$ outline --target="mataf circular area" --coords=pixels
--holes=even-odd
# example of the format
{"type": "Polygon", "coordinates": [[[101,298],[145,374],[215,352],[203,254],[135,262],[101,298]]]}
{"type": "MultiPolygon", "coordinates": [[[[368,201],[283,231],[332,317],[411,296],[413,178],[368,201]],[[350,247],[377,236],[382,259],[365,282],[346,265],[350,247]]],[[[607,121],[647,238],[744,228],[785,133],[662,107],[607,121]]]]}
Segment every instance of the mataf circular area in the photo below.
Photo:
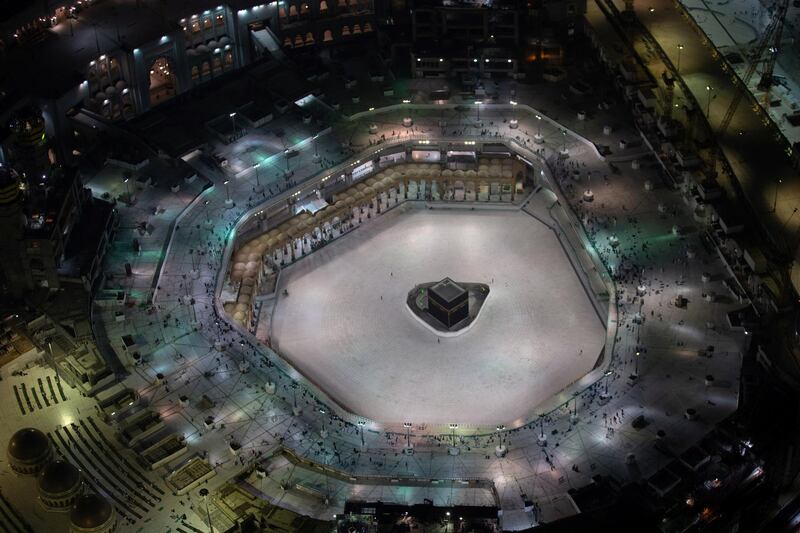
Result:
{"type": "Polygon", "coordinates": [[[382,423],[452,423],[481,425],[507,423],[529,416],[539,404],[592,370],[605,343],[605,329],[553,231],[529,215],[516,209],[470,210],[455,209],[429,210],[404,204],[283,269],[271,326],[272,345],[290,364],[350,412],[382,423]],[[489,284],[491,291],[474,323],[457,336],[438,335],[419,321],[406,306],[407,292],[417,284],[447,277],[465,282],[489,284]]]}

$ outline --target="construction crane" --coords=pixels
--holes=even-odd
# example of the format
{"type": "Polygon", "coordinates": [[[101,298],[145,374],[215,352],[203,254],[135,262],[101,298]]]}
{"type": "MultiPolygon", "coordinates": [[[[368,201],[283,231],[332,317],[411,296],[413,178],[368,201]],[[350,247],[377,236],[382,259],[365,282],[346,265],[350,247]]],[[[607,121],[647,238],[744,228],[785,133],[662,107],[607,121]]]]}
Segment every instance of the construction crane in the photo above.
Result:
{"type": "Polygon", "coordinates": [[[788,0],[782,0],[778,6],[778,9],[775,15],[776,24],[772,44],[768,49],[769,53],[767,57],[761,79],[758,85],[759,90],[765,91],[765,95],[764,102],[767,107],[770,103],[769,95],[771,86],[774,84],[773,73],[780,48],[785,16],[788,9],[788,0]]]}
{"type": "Polygon", "coordinates": [[[747,69],[742,79],[742,84],[736,92],[721,122],[717,132],[719,136],[724,135],[746,91],[758,65],[765,51],[769,46],[770,54],[766,61],[759,88],[766,84],[767,90],[772,84],[773,71],[777,56],[785,18],[790,0],[778,0],[776,12],[760,39],[752,56],[747,69]]]}

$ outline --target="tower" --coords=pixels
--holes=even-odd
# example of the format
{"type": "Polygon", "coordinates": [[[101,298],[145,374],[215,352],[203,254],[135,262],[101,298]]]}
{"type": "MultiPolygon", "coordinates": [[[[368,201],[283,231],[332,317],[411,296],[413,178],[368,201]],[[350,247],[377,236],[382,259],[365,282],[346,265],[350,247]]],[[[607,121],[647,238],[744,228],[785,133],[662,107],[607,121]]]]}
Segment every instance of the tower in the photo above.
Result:
{"type": "Polygon", "coordinates": [[[49,175],[51,164],[49,153],[49,144],[45,129],[45,122],[41,111],[31,106],[26,106],[16,113],[10,124],[10,128],[14,135],[11,158],[14,168],[27,179],[38,179],[42,176],[49,175]]]}
{"type": "Polygon", "coordinates": [[[25,221],[22,209],[23,203],[23,197],[18,176],[14,171],[6,167],[0,166],[0,254],[3,258],[0,268],[0,287],[4,281],[12,294],[20,295],[29,284],[27,275],[21,260],[20,248],[23,242],[24,236],[25,221]]]}

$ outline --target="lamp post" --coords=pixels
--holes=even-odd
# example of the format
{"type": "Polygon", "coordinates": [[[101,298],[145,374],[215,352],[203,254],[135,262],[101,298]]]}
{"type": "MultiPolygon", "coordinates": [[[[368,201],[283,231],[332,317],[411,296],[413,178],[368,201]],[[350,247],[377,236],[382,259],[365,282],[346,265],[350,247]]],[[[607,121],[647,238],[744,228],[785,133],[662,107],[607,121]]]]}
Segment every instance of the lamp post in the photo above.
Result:
{"type": "Polygon", "coordinates": [[[541,131],[541,124],[542,116],[538,114],[535,115],[535,116],[537,120],[537,133],[535,134],[535,138],[536,142],[540,143],[543,141],[543,137],[541,131]]]}
{"type": "Polygon", "coordinates": [[[199,494],[203,498],[206,510],[209,528],[209,533],[214,533],[213,525],[211,521],[207,498],[209,493],[208,489],[204,487],[200,489],[199,494]]]}
{"type": "Polygon", "coordinates": [[[515,129],[518,127],[518,120],[516,110],[516,106],[519,104],[515,101],[512,100],[509,102],[513,109],[512,118],[510,122],[510,128],[515,129]]]}
{"type": "Polygon", "coordinates": [[[319,162],[320,158],[318,151],[318,142],[317,140],[319,135],[317,134],[312,137],[312,138],[314,149],[314,160],[315,162],[319,162]]]}
{"type": "Polygon", "coordinates": [[[785,230],[794,216],[798,211],[798,207],[794,207],[793,210],[791,214],[783,224],[782,223],[781,231],[785,230]]]}
{"type": "Polygon", "coordinates": [[[233,205],[233,201],[230,196],[229,183],[230,181],[226,179],[223,183],[225,186],[226,194],[225,207],[230,209],[233,205]]]}
{"type": "Polygon", "coordinates": [[[128,196],[128,204],[132,203],[130,188],[129,181],[129,177],[124,177],[123,181],[126,187],[126,191],[128,196]]]}
{"type": "Polygon", "coordinates": [[[482,103],[482,101],[476,100],[475,102],[477,114],[477,123],[481,124],[480,123],[480,107],[482,103]]]}
{"type": "Polygon", "coordinates": [[[235,120],[236,112],[233,112],[229,114],[230,119],[231,117],[232,129],[232,139],[234,139],[235,141],[236,135],[236,131],[235,120]]]}
{"type": "Polygon", "coordinates": [[[264,189],[263,188],[260,183],[259,176],[259,169],[260,163],[255,163],[252,168],[254,169],[255,173],[256,185],[254,189],[255,192],[260,192],[264,189]]]}
{"type": "Polygon", "coordinates": [[[774,214],[776,211],[779,185],[782,183],[782,179],[779,178],[776,182],[775,184],[772,211],[774,214]]]}
{"type": "Polygon", "coordinates": [[[496,430],[498,437],[498,444],[495,448],[495,453],[496,457],[501,458],[505,457],[507,453],[507,449],[503,441],[503,432],[505,429],[505,425],[497,425],[496,430]]]}
{"type": "Polygon", "coordinates": [[[684,48],[684,45],[678,43],[677,47],[678,51],[677,64],[677,73],[680,74],[681,62],[681,53],[684,48]]]}
{"type": "Polygon", "coordinates": [[[710,105],[712,98],[712,92],[714,91],[713,87],[712,87],[708,85],[706,87],[707,95],[706,116],[707,120],[709,118],[710,110],[710,105]]]}

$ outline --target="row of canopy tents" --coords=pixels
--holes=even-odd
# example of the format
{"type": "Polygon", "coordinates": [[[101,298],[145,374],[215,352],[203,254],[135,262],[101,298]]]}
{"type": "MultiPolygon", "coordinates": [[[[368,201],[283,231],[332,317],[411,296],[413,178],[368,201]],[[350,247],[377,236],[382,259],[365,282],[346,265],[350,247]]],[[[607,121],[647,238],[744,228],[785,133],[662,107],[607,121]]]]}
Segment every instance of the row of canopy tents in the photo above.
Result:
{"type": "Polygon", "coordinates": [[[237,297],[232,309],[232,317],[239,323],[246,324],[251,317],[253,304],[261,280],[264,257],[293,245],[297,240],[329,225],[335,225],[354,216],[354,210],[372,203],[375,198],[385,194],[390,196],[398,194],[400,185],[410,181],[475,181],[496,179],[503,180],[513,179],[511,159],[480,159],[477,170],[459,170],[443,169],[439,164],[421,163],[400,164],[385,170],[336,194],[334,202],[313,214],[304,211],[295,215],[278,226],[248,241],[234,252],[230,272],[230,282],[239,285],[237,297]]]}

